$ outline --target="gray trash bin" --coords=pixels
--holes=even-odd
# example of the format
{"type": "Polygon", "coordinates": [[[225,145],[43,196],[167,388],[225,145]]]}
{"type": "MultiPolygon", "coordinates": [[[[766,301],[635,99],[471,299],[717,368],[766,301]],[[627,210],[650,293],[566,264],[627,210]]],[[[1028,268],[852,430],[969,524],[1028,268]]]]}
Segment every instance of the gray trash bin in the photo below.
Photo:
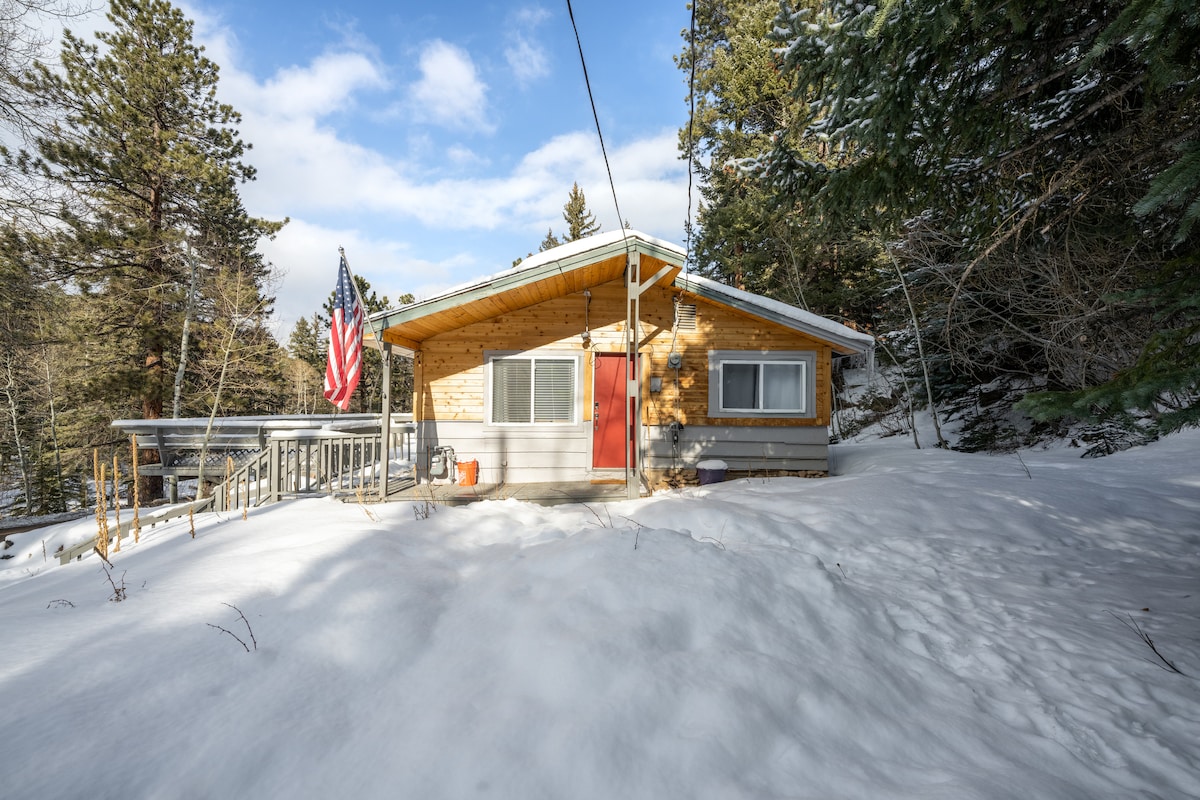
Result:
{"type": "Polygon", "coordinates": [[[718,460],[706,460],[697,464],[697,471],[700,485],[705,485],[723,482],[726,476],[727,465],[724,461],[718,460]]]}

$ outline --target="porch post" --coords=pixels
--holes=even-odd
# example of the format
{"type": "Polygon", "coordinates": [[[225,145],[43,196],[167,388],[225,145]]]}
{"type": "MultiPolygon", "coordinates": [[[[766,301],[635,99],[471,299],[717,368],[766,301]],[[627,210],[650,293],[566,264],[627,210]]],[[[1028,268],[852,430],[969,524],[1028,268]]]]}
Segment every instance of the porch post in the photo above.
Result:
{"type": "Polygon", "coordinates": [[[632,442],[626,442],[625,449],[627,496],[631,500],[640,497],[640,417],[641,405],[640,394],[639,331],[641,283],[640,278],[640,254],[636,251],[628,255],[627,283],[626,366],[625,436],[632,437],[632,442]]]}
{"type": "Polygon", "coordinates": [[[392,344],[384,341],[381,353],[382,360],[381,423],[382,444],[381,465],[382,474],[379,478],[380,494],[379,498],[381,502],[386,501],[388,494],[391,433],[391,392],[392,344]]]}

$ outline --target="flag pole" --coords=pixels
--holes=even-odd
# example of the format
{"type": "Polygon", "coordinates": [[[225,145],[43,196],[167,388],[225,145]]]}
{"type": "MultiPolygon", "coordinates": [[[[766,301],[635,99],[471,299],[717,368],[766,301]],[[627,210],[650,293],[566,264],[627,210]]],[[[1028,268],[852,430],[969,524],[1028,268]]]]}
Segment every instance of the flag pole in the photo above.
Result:
{"type": "Polygon", "coordinates": [[[355,292],[359,304],[363,311],[364,319],[370,325],[372,336],[378,348],[383,351],[383,342],[380,336],[380,332],[376,331],[372,320],[370,320],[370,314],[359,289],[353,272],[345,255],[344,248],[338,246],[339,254],[342,261],[346,266],[348,272],[351,278],[350,282],[355,292]]]}
{"type": "Polygon", "coordinates": [[[391,346],[382,340],[381,331],[377,332],[347,259],[343,247],[338,247],[341,262],[345,265],[365,320],[370,324],[373,339],[380,351],[383,368],[381,378],[381,430],[382,452],[380,458],[382,468],[380,478],[380,501],[386,501],[389,489],[389,468],[391,452],[391,346]]]}

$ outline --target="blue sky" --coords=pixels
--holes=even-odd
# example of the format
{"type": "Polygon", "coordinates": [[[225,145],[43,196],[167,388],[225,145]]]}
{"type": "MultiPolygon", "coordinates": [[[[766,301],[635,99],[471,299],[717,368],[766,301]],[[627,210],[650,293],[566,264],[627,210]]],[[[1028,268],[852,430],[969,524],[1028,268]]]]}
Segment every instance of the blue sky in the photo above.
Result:
{"type": "MultiPolygon", "coordinates": [[[[247,2],[243,0],[202,0],[179,5],[196,24],[194,38],[221,68],[220,95],[242,114],[241,137],[253,146],[246,159],[258,169],[258,179],[241,190],[252,214],[292,222],[262,250],[281,272],[276,308],[280,336],[285,340],[297,318],[317,311],[335,284],[338,246],[344,247],[352,269],[391,300],[408,291],[420,298],[511,266],[512,259],[535,251],[549,227],[562,232],[561,208],[576,180],[605,231],[619,226],[599,146],[566,3],[390,2],[247,2]]],[[[686,76],[673,64],[689,14],[684,1],[575,0],[575,11],[622,214],[635,229],[681,243],[687,211],[686,165],[678,159],[677,130],[686,123],[686,76]]]]}

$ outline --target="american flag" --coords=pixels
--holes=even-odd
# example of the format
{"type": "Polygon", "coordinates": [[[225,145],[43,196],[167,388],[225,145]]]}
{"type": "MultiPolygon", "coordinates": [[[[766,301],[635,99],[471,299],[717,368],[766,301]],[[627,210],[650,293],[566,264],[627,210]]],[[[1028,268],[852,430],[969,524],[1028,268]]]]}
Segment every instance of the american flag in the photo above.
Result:
{"type": "Polygon", "coordinates": [[[362,341],[364,317],[344,254],[340,261],[332,318],[324,392],[326,398],[343,411],[348,410],[351,397],[360,379],[362,362],[362,341]]]}

